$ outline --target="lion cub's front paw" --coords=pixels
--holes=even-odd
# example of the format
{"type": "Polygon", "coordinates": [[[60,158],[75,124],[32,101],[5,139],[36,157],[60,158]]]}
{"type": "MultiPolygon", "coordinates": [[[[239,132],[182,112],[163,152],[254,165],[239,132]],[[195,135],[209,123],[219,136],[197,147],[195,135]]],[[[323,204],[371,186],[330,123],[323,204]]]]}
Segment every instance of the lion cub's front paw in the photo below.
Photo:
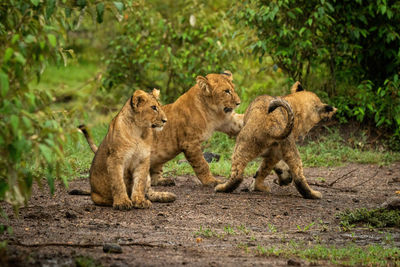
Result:
{"type": "Polygon", "coordinates": [[[267,186],[263,184],[255,184],[254,187],[254,191],[259,192],[270,193],[270,188],[267,186]]]}
{"type": "Polygon", "coordinates": [[[133,196],[132,199],[133,205],[135,208],[142,209],[147,209],[151,207],[152,203],[148,200],[146,198],[137,196],[133,196]]]}
{"type": "Polygon", "coordinates": [[[119,210],[129,210],[133,208],[133,204],[131,200],[127,197],[126,197],[119,199],[115,199],[113,203],[113,208],[119,210]]]}
{"type": "Polygon", "coordinates": [[[226,183],[222,184],[219,184],[215,186],[214,191],[217,192],[226,192],[226,183]]]}
{"type": "Polygon", "coordinates": [[[312,190],[309,198],[312,199],[322,199],[322,193],[321,193],[318,191],[312,190]]]}
{"type": "Polygon", "coordinates": [[[219,179],[214,178],[210,178],[203,182],[203,186],[208,186],[213,187],[219,184],[223,183],[223,181],[219,179]]]}

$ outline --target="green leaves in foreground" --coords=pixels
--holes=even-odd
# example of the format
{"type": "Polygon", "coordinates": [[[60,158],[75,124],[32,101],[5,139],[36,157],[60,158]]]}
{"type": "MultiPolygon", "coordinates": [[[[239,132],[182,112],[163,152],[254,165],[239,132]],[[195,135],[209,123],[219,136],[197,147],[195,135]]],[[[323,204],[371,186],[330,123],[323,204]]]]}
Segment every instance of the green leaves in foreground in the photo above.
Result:
{"type": "Polygon", "coordinates": [[[339,214],[341,220],[341,224],[344,225],[362,224],[368,226],[376,227],[380,228],[387,227],[395,227],[400,228],[400,210],[390,210],[382,208],[377,209],[369,210],[365,208],[360,208],[362,209],[357,209],[352,211],[348,210],[344,212],[339,214]]]}
{"type": "MultiPolygon", "coordinates": [[[[20,206],[29,199],[33,180],[41,184],[41,180],[46,179],[51,191],[54,191],[55,179],[61,177],[64,170],[68,169],[64,155],[63,147],[68,135],[68,130],[65,123],[68,119],[69,111],[56,112],[48,107],[54,100],[51,90],[40,91],[29,88],[35,76],[39,82],[40,75],[49,63],[57,65],[66,64],[69,57],[73,54],[71,50],[64,50],[66,33],[69,29],[79,27],[81,16],[88,14],[94,14],[95,5],[90,1],[81,0],[77,1],[35,0],[28,1],[18,0],[2,0],[0,6],[0,136],[0,201],[5,200],[15,207],[20,206]]],[[[124,5],[120,2],[111,3],[105,1],[106,7],[118,13],[122,12],[124,5]]],[[[104,9],[97,0],[97,11],[102,15],[104,9]]]]}

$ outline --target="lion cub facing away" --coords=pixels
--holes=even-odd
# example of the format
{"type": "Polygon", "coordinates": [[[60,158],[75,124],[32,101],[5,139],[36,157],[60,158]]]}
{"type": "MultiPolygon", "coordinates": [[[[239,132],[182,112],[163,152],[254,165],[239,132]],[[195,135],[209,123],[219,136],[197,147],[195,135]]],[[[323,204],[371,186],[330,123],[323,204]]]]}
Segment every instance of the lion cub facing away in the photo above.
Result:
{"type": "Polygon", "coordinates": [[[304,91],[299,82],[296,82],[291,89],[292,94],[280,98],[276,98],[265,95],[257,97],[250,105],[245,114],[244,125],[237,138],[232,160],[231,177],[226,183],[217,185],[214,191],[221,192],[230,192],[237,188],[243,179],[243,172],[248,163],[256,157],[261,156],[263,161],[255,176],[255,190],[260,191],[269,192],[269,187],[264,184],[264,180],[271,171],[274,165],[282,159],[287,163],[293,176],[295,186],[304,198],[319,199],[322,197],[321,193],[310,188],[303,173],[303,169],[300,155],[295,143],[299,137],[304,137],[310,129],[323,119],[330,118],[338,109],[322,103],[318,97],[312,92],[304,91]]]}
{"type": "Polygon", "coordinates": [[[154,192],[150,187],[151,180],[149,174],[151,148],[153,137],[152,129],[162,129],[167,120],[165,115],[158,101],[159,91],[155,89],[151,94],[137,89],[110,124],[107,135],[99,146],[92,163],[90,170],[91,197],[94,203],[100,205],[112,206],[116,209],[147,208],[151,207],[151,202],[146,197],[152,201],[167,202],[174,201],[176,197],[174,194],[166,192],[154,192]]]}

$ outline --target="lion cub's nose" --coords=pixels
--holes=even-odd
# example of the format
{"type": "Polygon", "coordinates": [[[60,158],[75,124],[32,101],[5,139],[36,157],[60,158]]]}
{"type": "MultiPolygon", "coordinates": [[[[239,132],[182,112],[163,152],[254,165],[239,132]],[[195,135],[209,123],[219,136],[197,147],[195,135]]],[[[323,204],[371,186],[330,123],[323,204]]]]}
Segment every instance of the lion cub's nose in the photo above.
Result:
{"type": "Polygon", "coordinates": [[[168,121],[166,119],[162,119],[162,122],[165,123],[168,121]]]}

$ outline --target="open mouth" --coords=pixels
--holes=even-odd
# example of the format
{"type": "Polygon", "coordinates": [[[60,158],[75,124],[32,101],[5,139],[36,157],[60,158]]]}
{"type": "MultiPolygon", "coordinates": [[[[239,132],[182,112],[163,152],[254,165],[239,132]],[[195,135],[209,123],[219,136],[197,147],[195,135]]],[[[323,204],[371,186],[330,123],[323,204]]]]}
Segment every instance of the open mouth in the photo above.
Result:
{"type": "Polygon", "coordinates": [[[232,112],[233,109],[228,107],[225,107],[224,110],[225,114],[226,113],[232,112]]]}

